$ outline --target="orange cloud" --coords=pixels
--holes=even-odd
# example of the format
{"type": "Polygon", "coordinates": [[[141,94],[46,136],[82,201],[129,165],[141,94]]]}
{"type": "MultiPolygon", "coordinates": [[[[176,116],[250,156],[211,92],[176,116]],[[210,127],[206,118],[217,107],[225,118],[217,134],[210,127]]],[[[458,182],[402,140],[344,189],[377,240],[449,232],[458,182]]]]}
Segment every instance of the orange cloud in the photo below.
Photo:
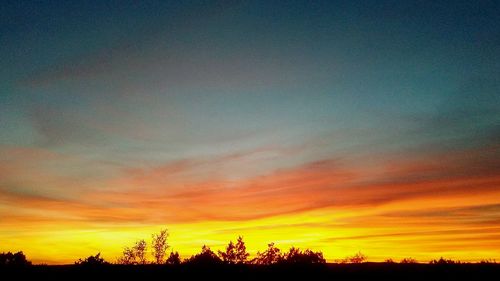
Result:
{"type": "MultiPolygon", "coordinates": [[[[249,238],[249,244],[258,248],[274,240],[285,246],[317,247],[325,251],[326,256],[331,260],[362,250],[374,259],[411,256],[426,260],[441,255],[473,259],[495,256],[491,244],[497,242],[500,234],[499,190],[500,180],[496,168],[495,147],[440,155],[423,155],[417,159],[392,157],[381,158],[379,167],[348,164],[341,159],[331,159],[309,163],[260,175],[229,180],[215,171],[222,165],[235,164],[252,159],[257,151],[211,158],[189,159],[147,168],[126,168],[99,182],[101,187],[89,187],[88,183],[74,183],[36,165],[31,165],[35,174],[56,185],[55,189],[45,194],[43,190],[14,189],[10,186],[23,171],[22,163],[30,158],[34,164],[38,161],[74,161],[69,158],[39,151],[9,151],[4,157],[17,157],[18,161],[4,161],[0,168],[2,184],[0,191],[3,218],[0,224],[1,229],[33,229],[39,226],[54,235],[61,226],[79,229],[108,229],[98,232],[105,236],[120,229],[129,234],[121,243],[126,244],[132,234],[140,235],[138,230],[147,231],[166,225],[172,230],[172,244],[186,255],[193,253],[204,241],[221,247],[226,239],[239,233],[249,238]],[[63,192],[63,186],[74,189],[64,196],[53,191],[63,192]]],[[[120,247],[111,249],[94,237],[88,242],[118,256],[120,247]]],[[[24,240],[15,239],[20,246],[34,237],[24,240]]],[[[14,238],[6,236],[7,241],[14,238]]]]}

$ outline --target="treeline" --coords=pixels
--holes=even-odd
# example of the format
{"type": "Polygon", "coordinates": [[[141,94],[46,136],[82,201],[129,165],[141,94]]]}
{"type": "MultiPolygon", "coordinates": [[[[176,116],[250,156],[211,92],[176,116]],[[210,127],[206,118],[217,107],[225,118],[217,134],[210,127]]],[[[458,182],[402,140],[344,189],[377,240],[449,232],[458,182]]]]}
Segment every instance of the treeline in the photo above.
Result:
{"type": "MultiPolygon", "coordinates": [[[[298,248],[292,247],[287,252],[283,252],[272,243],[270,243],[265,251],[257,253],[255,257],[251,259],[242,236],[238,237],[236,242],[230,241],[223,251],[213,252],[208,245],[203,245],[200,252],[182,261],[178,252],[171,251],[167,258],[167,251],[170,247],[167,241],[169,232],[165,229],[156,234],[152,235],[151,248],[150,252],[153,260],[148,262],[148,243],[144,240],[137,240],[133,246],[124,248],[122,256],[117,259],[117,263],[126,265],[157,264],[167,264],[171,265],[188,264],[247,264],[268,265],[282,263],[293,263],[322,264],[327,263],[322,252],[316,252],[309,249],[302,250],[298,248]]],[[[78,264],[105,263],[98,254],[76,262],[78,264]]]]}
{"type": "MultiPolygon", "coordinates": [[[[268,265],[318,264],[325,264],[326,262],[322,252],[309,249],[302,250],[298,248],[292,247],[287,251],[283,251],[277,247],[272,242],[268,244],[266,250],[257,252],[256,256],[251,259],[242,236],[239,236],[236,242],[230,241],[222,252],[220,249],[217,253],[211,250],[209,246],[203,245],[200,252],[188,258],[182,260],[177,251],[171,251],[167,256],[167,251],[171,248],[168,242],[168,238],[169,234],[166,228],[156,234],[153,234],[150,246],[144,239],[136,241],[134,245],[124,248],[121,256],[117,258],[115,264],[128,265],[164,264],[169,265],[179,265],[183,264],[190,265],[268,265]],[[148,259],[151,255],[152,259],[148,259]]],[[[14,253],[9,252],[0,254],[0,266],[10,266],[15,267],[32,265],[23,252],[14,253]]],[[[111,263],[102,258],[99,252],[98,254],[74,261],[76,265],[84,266],[107,265],[111,263]]],[[[335,261],[339,264],[359,264],[367,262],[367,257],[359,251],[358,253],[340,260],[335,261]]],[[[439,265],[450,264],[463,264],[463,262],[442,258],[430,261],[429,264],[439,265]]],[[[415,258],[404,258],[398,263],[403,264],[415,264],[419,263],[415,258]]],[[[481,260],[481,264],[496,264],[496,260],[481,260]]],[[[392,264],[397,262],[391,259],[384,260],[384,264],[392,264]]]]}
{"type": "Polygon", "coordinates": [[[31,264],[30,260],[29,262],[26,257],[22,251],[20,251],[16,253],[6,252],[8,253],[1,253],[0,256],[0,266],[11,266],[16,267],[23,266],[27,266],[31,265],[31,264]]]}

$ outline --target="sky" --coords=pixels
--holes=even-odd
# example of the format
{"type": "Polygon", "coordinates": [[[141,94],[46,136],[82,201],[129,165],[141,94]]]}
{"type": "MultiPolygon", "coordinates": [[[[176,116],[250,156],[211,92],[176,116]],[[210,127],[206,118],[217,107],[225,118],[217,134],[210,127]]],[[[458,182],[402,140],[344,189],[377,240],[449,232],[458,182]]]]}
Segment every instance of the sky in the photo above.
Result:
{"type": "Polygon", "coordinates": [[[151,240],[151,234],[168,227],[171,248],[186,257],[198,252],[204,243],[217,250],[242,234],[252,255],[274,241],[282,250],[292,246],[321,250],[330,262],[361,251],[372,261],[412,257],[423,263],[440,256],[467,261],[500,258],[500,14],[499,1],[381,1],[3,1],[0,7],[0,251],[22,251],[35,263],[64,264],[98,252],[114,262],[124,248],[139,239],[151,240]]]}

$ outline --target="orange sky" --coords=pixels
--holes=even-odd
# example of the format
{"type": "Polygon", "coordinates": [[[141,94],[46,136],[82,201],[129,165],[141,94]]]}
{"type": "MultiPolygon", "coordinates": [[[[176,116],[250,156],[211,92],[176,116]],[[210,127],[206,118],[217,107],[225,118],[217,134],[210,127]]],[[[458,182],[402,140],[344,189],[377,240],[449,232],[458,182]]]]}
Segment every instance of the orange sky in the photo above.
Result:
{"type": "Polygon", "coordinates": [[[23,250],[34,262],[53,263],[70,263],[80,257],[100,252],[109,260],[114,261],[120,254],[123,247],[131,245],[137,239],[150,240],[150,235],[165,227],[169,229],[171,247],[185,257],[198,252],[201,245],[206,244],[218,250],[231,240],[242,234],[252,253],[264,249],[269,242],[274,242],[283,249],[293,246],[323,251],[329,262],[362,251],[372,261],[413,257],[422,262],[442,256],[467,261],[477,261],[487,258],[498,258],[500,233],[500,177],[489,170],[488,156],[495,148],[442,155],[407,159],[396,155],[372,165],[356,166],[334,158],[246,178],[225,179],[217,176],[216,169],[222,165],[230,166],[249,165],[267,158],[260,150],[212,159],[193,159],[145,169],[127,169],[115,177],[102,182],[102,186],[87,185],[87,181],[77,182],[48,172],[52,164],[70,163],[76,159],[42,150],[10,147],[2,150],[3,157],[10,160],[0,166],[1,177],[7,182],[22,178],[24,183],[35,182],[49,183],[55,187],[50,197],[38,194],[36,190],[20,190],[2,191],[0,210],[2,214],[0,225],[1,251],[23,250]],[[465,173],[466,163],[475,161],[478,155],[485,167],[473,173],[465,173]],[[191,174],[202,174],[207,171],[207,177],[191,178],[191,174]],[[26,174],[28,164],[30,173],[26,174]]]}

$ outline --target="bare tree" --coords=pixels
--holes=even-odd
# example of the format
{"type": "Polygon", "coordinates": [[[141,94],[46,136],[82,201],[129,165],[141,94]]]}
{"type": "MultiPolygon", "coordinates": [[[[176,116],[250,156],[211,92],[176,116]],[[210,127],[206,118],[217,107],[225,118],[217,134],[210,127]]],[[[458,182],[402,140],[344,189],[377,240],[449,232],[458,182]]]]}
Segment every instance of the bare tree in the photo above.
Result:
{"type": "Polygon", "coordinates": [[[163,229],[158,233],[160,234],[153,234],[152,237],[152,254],[154,258],[156,263],[159,264],[163,263],[165,255],[166,255],[166,251],[169,247],[168,242],[167,244],[167,239],[169,235],[167,229],[163,229]]]}
{"type": "Polygon", "coordinates": [[[137,263],[136,260],[135,252],[133,248],[125,247],[122,254],[122,257],[118,258],[118,263],[121,264],[128,265],[132,265],[137,263]]]}
{"type": "Polygon", "coordinates": [[[146,259],[147,245],[146,241],[142,239],[142,240],[137,241],[133,248],[134,254],[139,264],[146,264],[146,259]]]}

